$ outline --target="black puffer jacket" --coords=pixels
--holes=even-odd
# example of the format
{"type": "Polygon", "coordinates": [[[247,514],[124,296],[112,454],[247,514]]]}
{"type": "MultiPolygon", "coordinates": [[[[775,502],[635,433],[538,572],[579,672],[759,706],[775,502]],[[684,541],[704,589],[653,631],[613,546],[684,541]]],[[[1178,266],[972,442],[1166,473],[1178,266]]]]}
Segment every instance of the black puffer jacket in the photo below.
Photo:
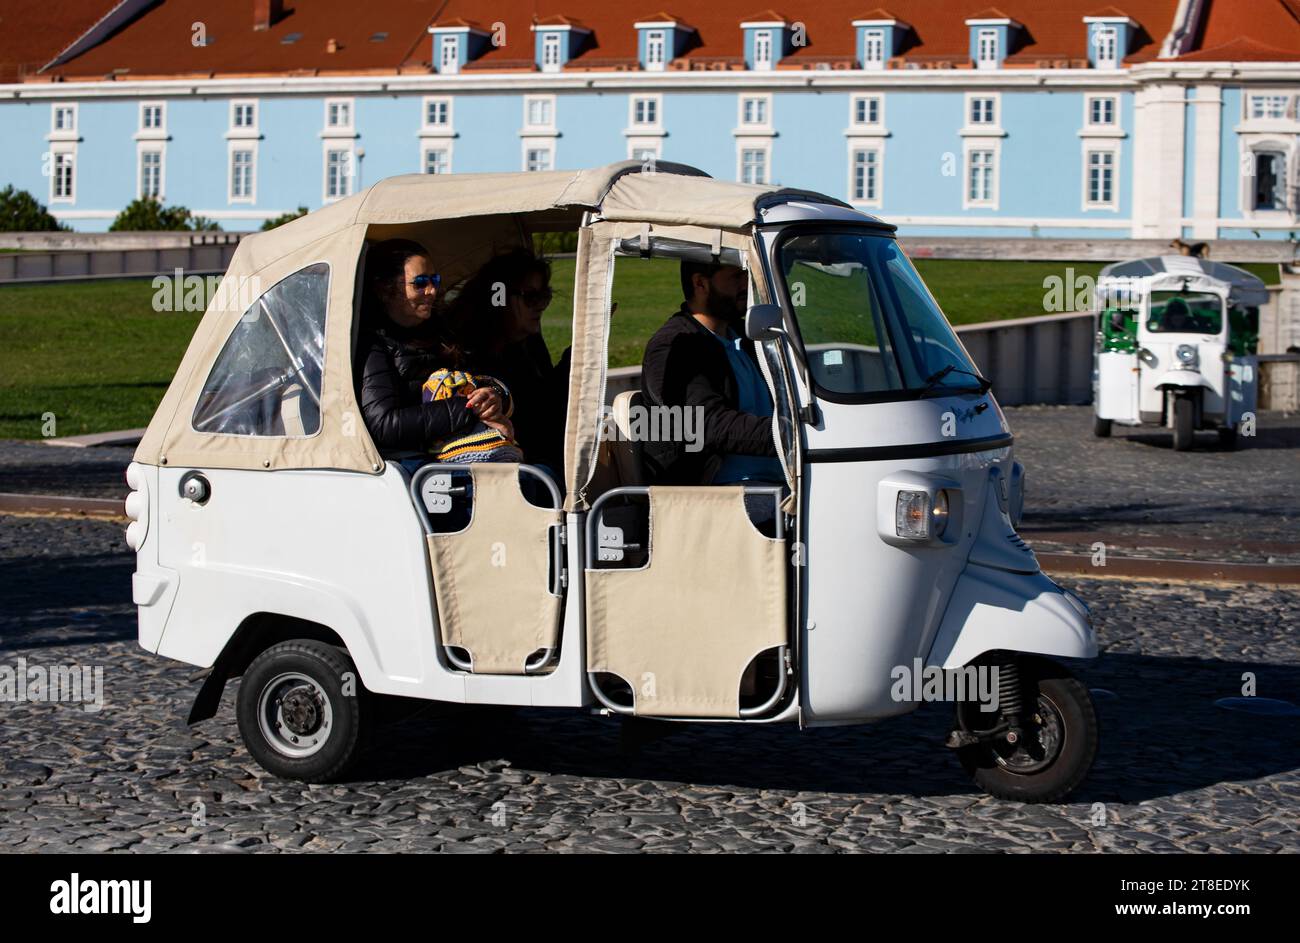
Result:
{"type": "Polygon", "coordinates": [[[473,427],[479,420],[467,407],[465,398],[458,396],[431,403],[422,403],[421,386],[435,370],[450,366],[438,332],[432,321],[415,328],[402,328],[391,322],[376,324],[373,318],[362,330],[358,343],[354,374],[358,401],[365,425],[380,452],[427,451],[432,444],[473,427]]]}

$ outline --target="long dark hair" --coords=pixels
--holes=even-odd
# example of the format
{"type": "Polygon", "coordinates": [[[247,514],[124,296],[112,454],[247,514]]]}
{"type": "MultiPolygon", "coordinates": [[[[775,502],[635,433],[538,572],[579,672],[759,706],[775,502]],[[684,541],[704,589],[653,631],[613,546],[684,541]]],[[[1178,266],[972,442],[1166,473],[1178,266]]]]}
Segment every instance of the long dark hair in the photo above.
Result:
{"type": "MultiPolygon", "coordinates": [[[[404,283],[406,261],[415,256],[431,257],[429,252],[421,243],[407,239],[391,239],[369,245],[365,259],[361,313],[363,326],[372,330],[380,328],[391,333],[397,327],[388,317],[383,295],[398,290],[398,282],[404,283]]],[[[450,367],[459,368],[464,360],[463,349],[453,339],[445,320],[446,310],[435,309],[433,317],[420,330],[420,338],[416,346],[434,346],[439,348],[443,358],[450,367]]]]}
{"type": "Polygon", "coordinates": [[[523,246],[492,257],[468,280],[448,307],[447,321],[459,343],[470,353],[481,353],[493,350],[505,337],[509,307],[492,303],[501,284],[509,295],[517,292],[531,274],[540,274],[544,284],[549,286],[551,275],[551,263],[523,246]]]}

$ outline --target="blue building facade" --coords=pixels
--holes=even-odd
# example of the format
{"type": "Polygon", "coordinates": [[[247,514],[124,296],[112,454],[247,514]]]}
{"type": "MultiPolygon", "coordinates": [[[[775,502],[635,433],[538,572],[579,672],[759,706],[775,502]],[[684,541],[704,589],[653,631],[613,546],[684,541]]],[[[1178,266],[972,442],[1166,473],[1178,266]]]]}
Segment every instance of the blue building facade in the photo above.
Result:
{"type": "Polygon", "coordinates": [[[1026,236],[1089,238],[1292,238],[1300,228],[1300,62],[1204,60],[1185,54],[1127,64],[1124,54],[1138,25],[1124,15],[1076,16],[1081,57],[1044,68],[1006,62],[1023,23],[984,14],[967,18],[969,62],[960,68],[902,68],[895,56],[915,27],[882,10],[842,23],[854,51],[849,61],[791,68],[803,24],[773,13],[736,19],[742,61],[723,68],[679,68],[693,28],[664,13],[627,23],[635,66],[571,68],[591,40],[591,27],[562,17],[532,24],[528,69],[474,69],[475,58],[493,49],[492,26],[460,20],[427,28],[429,68],[395,74],[154,78],[145,80],[22,82],[0,86],[0,182],[31,191],[60,219],[79,230],[104,231],[125,204],[142,195],[185,206],[229,230],[248,230],[297,207],[316,208],[394,174],[530,171],[586,167],[625,159],[682,161],[719,178],[783,184],[828,192],[898,224],[905,235],[1026,236]]]}

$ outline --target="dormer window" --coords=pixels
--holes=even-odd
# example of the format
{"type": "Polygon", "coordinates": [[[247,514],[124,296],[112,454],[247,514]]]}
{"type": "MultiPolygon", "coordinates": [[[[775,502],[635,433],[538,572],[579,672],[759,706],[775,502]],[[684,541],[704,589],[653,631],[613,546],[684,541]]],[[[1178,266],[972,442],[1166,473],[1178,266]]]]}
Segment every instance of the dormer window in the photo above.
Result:
{"type": "Polygon", "coordinates": [[[965,23],[970,31],[970,57],[977,69],[1001,69],[1013,46],[1012,40],[1018,30],[1024,29],[1020,23],[1007,17],[996,10],[991,9],[982,14],[966,20],[965,23]]]}
{"type": "Polygon", "coordinates": [[[884,45],[884,31],[877,29],[869,29],[864,32],[863,53],[863,66],[867,69],[883,69],[885,60],[884,45]]]}
{"type": "Polygon", "coordinates": [[[548,32],[542,36],[542,71],[549,72],[559,71],[562,65],[561,52],[561,35],[556,32],[548,32]]]}
{"type": "Polygon", "coordinates": [[[755,32],[753,60],[753,68],[760,71],[773,69],[772,45],[772,35],[770,31],[764,30],[755,32]]]}
{"type": "Polygon", "coordinates": [[[438,71],[443,74],[456,74],[459,70],[459,37],[454,35],[444,35],[440,37],[439,48],[438,71]]]}
{"type": "Polygon", "coordinates": [[[665,65],[665,37],[663,31],[659,30],[647,31],[646,44],[645,66],[647,70],[656,71],[663,70],[665,65]]]}
{"type": "Polygon", "coordinates": [[[1088,35],[1088,60],[1095,69],[1119,69],[1128,50],[1130,38],[1136,33],[1137,23],[1113,7],[1105,10],[1101,15],[1083,17],[1088,35]]]}
{"type": "Polygon", "coordinates": [[[672,60],[685,51],[688,39],[695,29],[666,13],[660,13],[643,21],[635,22],[634,27],[638,33],[638,56],[641,67],[647,71],[665,71],[672,60]]]}
{"type": "Polygon", "coordinates": [[[432,60],[434,72],[451,75],[459,73],[466,63],[475,59],[488,47],[490,34],[476,23],[458,18],[435,23],[427,29],[432,38],[432,60]]]}

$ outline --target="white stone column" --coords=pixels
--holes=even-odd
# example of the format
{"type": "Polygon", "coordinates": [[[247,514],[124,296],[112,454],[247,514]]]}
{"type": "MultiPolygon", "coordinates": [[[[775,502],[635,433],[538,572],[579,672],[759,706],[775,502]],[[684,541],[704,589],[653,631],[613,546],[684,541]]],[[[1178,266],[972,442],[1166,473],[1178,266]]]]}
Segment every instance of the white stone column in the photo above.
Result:
{"type": "Polygon", "coordinates": [[[1195,138],[1193,144],[1194,167],[1192,215],[1194,219],[1191,237],[1200,240],[1217,239],[1220,195],[1222,100],[1219,85],[1201,84],[1196,87],[1196,97],[1193,103],[1195,110],[1195,138]]]}
{"type": "Polygon", "coordinates": [[[1133,191],[1134,195],[1133,238],[1174,238],[1181,236],[1183,183],[1184,178],[1185,94],[1183,86],[1172,84],[1156,84],[1141,88],[1135,95],[1133,191]]]}

